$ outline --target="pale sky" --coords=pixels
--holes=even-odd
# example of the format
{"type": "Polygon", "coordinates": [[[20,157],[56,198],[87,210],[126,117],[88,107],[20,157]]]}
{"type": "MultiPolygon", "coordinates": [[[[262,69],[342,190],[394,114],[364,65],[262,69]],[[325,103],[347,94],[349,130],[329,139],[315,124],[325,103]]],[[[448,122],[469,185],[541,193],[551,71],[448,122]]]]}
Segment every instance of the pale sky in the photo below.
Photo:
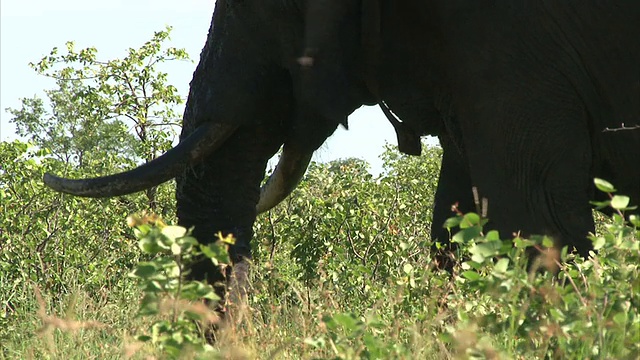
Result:
{"type": "MultiPolygon", "coordinates": [[[[152,37],[153,32],[164,29],[165,25],[173,26],[169,46],[185,48],[194,62],[175,62],[163,69],[169,73],[169,81],[185,96],[207,34],[214,6],[214,0],[130,0],[126,1],[68,0],[2,0],[0,12],[0,141],[16,138],[14,127],[9,123],[10,115],[4,109],[8,107],[20,108],[20,98],[36,96],[44,97],[42,90],[55,87],[53,81],[37,74],[28,66],[28,62],[36,62],[54,47],[64,48],[65,41],[75,41],[77,49],[93,46],[97,48],[99,59],[121,58],[129,47],[137,48],[152,37]]],[[[349,119],[350,130],[346,131],[341,128],[316,152],[315,161],[327,161],[339,158],[353,157],[364,158],[371,164],[374,173],[378,173],[382,162],[377,159],[385,143],[397,144],[393,128],[377,107],[366,107],[356,111],[349,119]]]]}

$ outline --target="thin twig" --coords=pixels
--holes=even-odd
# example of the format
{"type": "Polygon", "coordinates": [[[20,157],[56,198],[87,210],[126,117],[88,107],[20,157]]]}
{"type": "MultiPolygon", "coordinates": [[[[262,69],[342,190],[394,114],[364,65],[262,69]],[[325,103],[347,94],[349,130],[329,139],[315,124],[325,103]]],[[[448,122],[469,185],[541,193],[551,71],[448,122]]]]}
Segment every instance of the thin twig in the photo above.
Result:
{"type": "Polygon", "coordinates": [[[623,123],[621,123],[621,127],[617,128],[610,128],[606,127],[602,132],[613,132],[629,130],[638,130],[640,129],[640,125],[636,125],[628,127],[623,123]]]}
{"type": "Polygon", "coordinates": [[[268,211],[267,216],[270,226],[271,230],[271,234],[272,238],[270,256],[270,264],[273,264],[274,254],[275,256],[276,243],[276,239],[275,228],[274,223],[272,217],[272,210],[268,211]]]}
{"type": "Polygon", "coordinates": [[[350,246],[351,249],[354,255],[360,260],[363,265],[366,263],[365,257],[358,253],[358,252],[355,248],[355,246],[353,240],[351,236],[351,229],[348,223],[346,224],[347,232],[347,238],[349,242],[350,246]]]}

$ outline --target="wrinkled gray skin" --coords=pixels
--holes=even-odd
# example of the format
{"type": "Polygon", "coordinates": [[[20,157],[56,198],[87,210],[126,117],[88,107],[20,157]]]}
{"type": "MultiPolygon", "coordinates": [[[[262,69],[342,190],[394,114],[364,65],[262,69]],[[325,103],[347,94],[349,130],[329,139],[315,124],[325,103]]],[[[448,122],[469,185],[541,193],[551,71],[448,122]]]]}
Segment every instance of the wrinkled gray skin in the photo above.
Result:
{"type": "MultiPolygon", "coordinates": [[[[570,245],[586,256],[592,245],[584,236],[594,228],[589,201],[597,197],[592,182],[593,176],[607,179],[640,204],[640,130],[603,131],[640,123],[640,5],[637,1],[601,2],[593,0],[541,1],[435,0],[413,1],[355,1],[321,0],[307,5],[304,1],[218,0],[209,35],[193,78],[184,116],[183,139],[205,122],[226,123],[240,126],[224,145],[178,177],[176,197],[180,224],[194,227],[197,239],[211,242],[218,231],[235,233],[237,244],[231,249],[234,262],[250,256],[250,240],[266,162],[283,144],[297,152],[315,151],[346,117],[359,106],[384,100],[398,117],[419,134],[438,136],[445,151],[435,203],[432,236],[447,244],[448,234],[441,226],[456,201],[462,211],[475,210],[470,188],[477,186],[480,196],[488,199],[491,226],[506,235],[521,229],[525,234],[541,233],[553,236],[558,245],[570,245]],[[381,6],[379,52],[360,45],[373,40],[360,37],[365,23],[363,6],[381,6]],[[314,60],[301,67],[300,56],[314,60]]],[[[210,263],[204,261],[193,269],[193,277],[219,279],[210,263]]]]}

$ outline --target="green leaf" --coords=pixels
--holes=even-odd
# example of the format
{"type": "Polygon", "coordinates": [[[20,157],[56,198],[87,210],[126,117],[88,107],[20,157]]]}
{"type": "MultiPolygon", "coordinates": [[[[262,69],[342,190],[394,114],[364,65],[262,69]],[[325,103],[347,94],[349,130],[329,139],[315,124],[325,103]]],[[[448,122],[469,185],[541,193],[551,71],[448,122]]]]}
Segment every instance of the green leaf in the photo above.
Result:
{"type": "Polygon", "coordinates": [[[460,223],[460,228],[463,229],[473,227],[480,224],[480,216],[474,213],[468,213],[463,216],[463,220],[460,223]]]}
{"type": "Polygon", "coordinates": [[[136,337],[137,341],[143,342],[147,342],[151,340],[153,338],[147,335],[140,335],[136,337]]]}
{"type": "Polygon", "coordinates": [[[134,228],[134,232],[137,238],[138,237],[143,237],[143,236],[148,234],[151,228],[150,227],[148,224],[141,224],[134,228]]]}
{"type": "Polygon", "coordinates": [[[342,326],[347,330],[354,332],[360,330],[364,327],[364,324],[357,318],[353,314],[349,313],[340,313],[333,316],[333,321],[342,326]]]}
{"type": "Polygon", "coordinates": [[[159,303],[157,295],[148,293],[142,299],[138,313],[141,316],[156,315],[159,311],[159,303]]]}
{"type": "Polygon", "coordinates": [[[377,338],[369,333],[363,334],[363,342],[366,347],[369,356],[367,357],[370,359],[381,359],[389,356],[385,356],[386,351],[384,351],[384,344],[377,338]]]}
{"type": "Polygon", "coordinates": [[[408,263],[405,263],[403,267],[403,272],[408,275],[412,273],[414,269],[412,265],[408,263]]]}
{"type": "Polygon", "coordinates": [[[468,251],[472,254],[476,254],[480,255],[484,257],[491,257],[497,255],[502,246],[502,241],[489,241],[472,246],[468,251]]]}
{"type": "Polygon", "coordinates": [[[164,282],[165,279],[159,279],[156,277],[151,281],[147,280],[144,289],[145,293],[146,292],[156,293],[164,290],[164,288],[161,282],[165,283],[164,282]]]}
{"type": "Polygon", "coordinates": [[[211,260],[216,266],[220,264],[230,264],[230,258],[228,253],[225,247],[217,244],[210,244],[206,245],[202,245],[201,248],[202,253],[207,257],[211,259],[211,260]]]}
{"type": "Polygon", "coordinates": [[[484,258],[482,258],[480,262],[477,262],[473,260],[467,261],[463,263],[463,268],[469,269],[470,268],[478,270],[482,267],[482,263],[484,262],[484,258]]]}
{"type": "Polygon", "coordinates": [[[604,237],[595,237],[593,240],[593,244],[594,250],[598,250],[602,248],[606,243],[606,241],[604,237]]]}
{"type": "Polygon", "coordinates": [[[563,312],[559,309],[551,307],[549,310],[550,313],[552,317],[555,321],[557,321],[561,322],[565,320],[565,316],[563,312]]]}
{"type": "Polygon", "coordinates": [[[153,276],[157,274],[157,268],[154,263],[148,262],[139,262],[132,274],[133,276],[141,278],[148,278],[153,276]]]}
{"type": "Polygon", "coordinates": [[[611,203],[610,199],[605,201],[592,201],[588,202],[592,205],[595,206],[597,210],[598,210],[609,207],[611,203]]]}
{"type": "Polygon", "coordinates": [[[319,337],[317,338],[306,338],[304,339],[304,343],[309,345],[315,348],[320,349],[324,348],[325,346],[325,341],[323,337],[319,337]]]}
{"type": "Polygon", "coordinates": [[[596,186],[600,191],[608,193],[612,193],[617,191],[614,186],[610,183],[602,179],[596,178],[594,180],[595,187],[596,186]]]}
{"type": "Polygon", "coordinates": [[[503,258],[498,260],[494,267],[494,270],[501,273],[505,273],[507,271],[510,260],[507,258],[503,258]]]}
{"type": "Polygon", "coordinates": [[[631,199],[627,196],[619,195],[615,195],[611,200],[611,207],[618,210],[622,210],[626,209],[629,204],[630,200],[631,199]]]}
{"type": "Polygon", "coordinates": [[[485,239],[489,241],[499,241],[500,239],[500,235],[498,231],[496,230],[491,230],[486,234],[485,239]]]}
{"type": "Polygon", "coordinates": [[[172,240],[173,240],[174,243],[176,240],[185,236],[187,232],[187,229],[183,227],[179,226],[175,226],[171,225],[173,226],[165,226],[161,231],[163,235],[172,240]]]}
{"type": "Polygon", "coordinates": [[[473,263],[482,264],[485,262],[486,258],[486,257],[479,254],[473,254],[471,257],[473,263]]]}
{"type": "Polygon", "coordinates": [[[465,244],[471,240],[476,238],[480,236],[482,231],[482,226],[474,226],[467,228],[461,230],[452,237],[452,242],[456,243],[465,244]]]}
{"type": "Polygon", "coordinates": [[[467,279],[471,281],[477,281],[481,279],[481,277],[477,272],[473,271],[469,270],[471,271],[466,271],[462,273],[462,276],[467,279]]]}
{"type": "Polygon", "coordinates": [[[173,255],[180,255],[182,251],[181,245],[177,243],[173,243],[171,246],[171,251],[173,255]]]}
{"type": "Polygon", "coordinates": [[[614,315],[613,320],[617,325],[621,326],[625,326],[627,321],[627,314],[624,312],[619,312],[614,315]]]}
{"type": "Polygon", "coordinates": [[[525,248],[530,247],[535,245],[537,244],[533,241],[528,239],[525,239],[518,237],[514,239],[514,245],[518,248],[525,248]]]}
{"type": "Polygon", "coordinates": [[[181,297],[188,300],[197,300],[202,299],[217,300],[220,298],[216,295],[212,286],[199,281],[193,281],[184,285],[181,297]]]}
{"type": "Polygon", "coordinates": [[[141,238],[138,243],[140,249],[144,252],[148,254],[155,254],[159,253],[163,251],[163,248],[159,246],[157,239],[150,236],[146,236],[142,238],[141,238]]]}
{"type": "Polygon", "coordinates": [[[462,222],[463,217],[461,216],[455,216],[457,217],[452,217],[447,219],[444,224],[443,227],[448,229],[452,229],[460,225],[461,220],[462,222]]]}
{"type": "Polygon", "coordinates": [[[553,239],[547,236],[544,236],[542,239],[542,246],[546,248],[550,248],[554,247],[554,243],[553,239]]]}

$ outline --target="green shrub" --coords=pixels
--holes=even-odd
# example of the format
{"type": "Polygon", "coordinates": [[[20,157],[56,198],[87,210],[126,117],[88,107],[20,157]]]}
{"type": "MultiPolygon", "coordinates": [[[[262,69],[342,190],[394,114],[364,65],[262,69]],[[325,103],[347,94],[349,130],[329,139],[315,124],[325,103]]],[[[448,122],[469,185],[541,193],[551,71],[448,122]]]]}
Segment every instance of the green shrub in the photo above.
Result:
{"type": "MultiPolygon", "coordinates": [[[[595,205],[615,207],[616,215],[598,225],[599,233],[591,237],[599,253],[589,260],[549,248],[550,242],[542,237],[503,239],[497,232],[483,232],[484,219],[474,214],[459,214],[446,224],[452,228],[460,227],[453,239],[460,243],[459,257],[467,260],[455,267],[453,275],[433,268],[429,224],[440,153],[438,148],[429,149],[422,158],[404,157],[390,150],[384,155],[386,172],[376,177],[368,173],[366,163],[353,159],[324,164],[313,164],[298,189],[284,203],[256,220],[251,293],[248,314],[237,324],[222,327],[216,335],[218,341],[209,347],[202,338],[203,330],[192,321],[211,314],[196,306],[198,298],[214,298],[209,285],[184,282],[181,277],[191,253],[203,250],[181,229],[154,222],[134,221],[141,227],[134,233],[125,225],[126,214],[144,211],[148,202],[143,194],[106,200],[81,199],[50,192],[39,182],[43,173],[65,166],[20,142],[0,144],[0,196],[2,211],[0,265],[0,296],[2,311],[0,318],[0,358],[68,358],[171,357],[179,353],[223,358],[412,359],[483,358],[525,359],[538,358],[605,358],[636,359],[639,355],[640,261],[638,217],[625,216],[629,205],[625,197],[611,193],[609,201],[595,205]],[[550,254],[529,265],[525,253],[532,250],[550,254]],[[558,272],[530,271],[547,267],[558,272]]],[[[160,189],[159,206],[173,203],[171,188],[160,189]]],[[[610,194],[614,187],[599,181],[599,186],[610,194]]]]}
{"type": "Polygon", "coordinates": [[[168,226],[155,217],[129,217],[130,225],[135,226],[135,234],[139,242],[140,250],[154,257],[148,261],[140,262],[131,273],[131,277],[136,278],[140,283],[143,295],[138,313],[139,316],[155,316],[149,332],[136,338],[140,341],[155,344],[161,353],[172,358],[184,357],[187,351],[193,356],[200,357],[212,352],[213,348],[207,342],[205,333],[220,321],[218,314],[207,307],[205,300],[216,301],[220,300],[211,285],[198,281],[186,281],[185,276],[190,264],[200,256],[204,256],[218,266],[228,266],[230,261],[226,246],[235,242],[232,237],[220,238],[218,242],[207,245],[200,245],[195,238],[191,237],[187,229],[177,226],[168,226]]]}

